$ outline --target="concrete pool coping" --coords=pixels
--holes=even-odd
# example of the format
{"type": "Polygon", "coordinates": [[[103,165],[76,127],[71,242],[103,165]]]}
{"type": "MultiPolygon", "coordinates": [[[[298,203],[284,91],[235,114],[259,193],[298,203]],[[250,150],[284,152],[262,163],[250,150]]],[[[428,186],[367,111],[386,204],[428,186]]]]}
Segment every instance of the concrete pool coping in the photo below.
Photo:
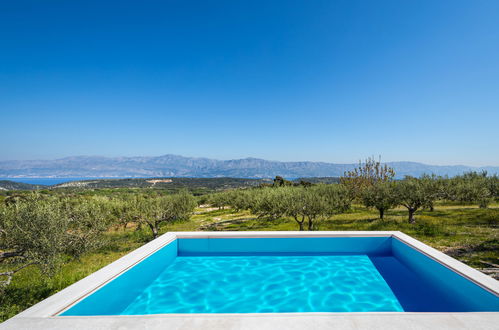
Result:
{"type": "Polygon", "coordinates": [[[31,307],[3,323],[0,327],[7,329],[35,329],[39,328],[50,329],[149,328],[153,329],[166,327],[170,329],[187,328],[218,329],[222,328],[233,329],[272,328],[285,326],[289,328],[328,328],[357,329],[362,328],[399,329],[403,327],[410,329],[430,328],[475,329],[499,329],[499,312],[437,313],[388,312],[380,313],[315,313],[221,314],[166,314],[135,316],[56,316],[64,310],[78,302],[169,243],[176,239],[221,238],[293,238],[316,237],[392,237],[415,249],[499,297],[499,282],[488,276],[399,231],[334,231],[312,232],[267,232],[173,232],[167,233],[137,249],[90,275],[31,307]]]}

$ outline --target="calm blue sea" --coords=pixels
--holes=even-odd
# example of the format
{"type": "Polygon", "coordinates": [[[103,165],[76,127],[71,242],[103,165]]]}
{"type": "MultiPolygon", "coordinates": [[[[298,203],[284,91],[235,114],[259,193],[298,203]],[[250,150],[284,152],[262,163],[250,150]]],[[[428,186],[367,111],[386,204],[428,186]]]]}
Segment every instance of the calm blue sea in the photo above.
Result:
{"type": "MultiPolygon", "coordinates": [[[[0,180],[9,180],[11,181],[24,183],[42,185],[47,185],[47,186],[68,182],[85,180],[102,179],[108,179],[110,178],[102,177],[98,178],[92,177],[77,177],[75,178],[0,178],[0,180]]],[[[115,177],[111,179],[123,179],[120,177],[115,177]]]]}

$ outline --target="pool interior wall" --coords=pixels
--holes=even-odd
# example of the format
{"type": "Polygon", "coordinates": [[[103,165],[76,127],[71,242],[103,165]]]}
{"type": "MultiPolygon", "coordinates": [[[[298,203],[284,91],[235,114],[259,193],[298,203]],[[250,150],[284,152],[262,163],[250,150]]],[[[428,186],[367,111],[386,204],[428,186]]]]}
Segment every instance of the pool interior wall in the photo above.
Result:
{"type": "MultiPolygon", "coordinates": [[[[499,297],[488,291],[393,237],[315,237],[293,238],[180,238],[171,242],[60,314],[61,316],[80,315],[129,315],[171,313],[214,313],[218,312],[235,313],[288,312],[395,311],[418,312],[458,312],[499,311],[499,297]],[[258,307],[254,302],[254,311],[251,306],[215,309],[207,307],[201,310],[197,307],[180,309],[159,307],[169,299],[178,299],[183,301],[185,305],[194,299],[206,299],[206,297],[166,297],[169,291],[164,287],[164,297],[161,286],[157,286],[158,278],[168,278],[168,270],[177,271],[176,275],[185,268],[176,268],[178,262],[185,260],[202,261],[201,267],[211,263],[217,268],[217,260],[229,266],[231,261],[249,257],[245,262],[259,261],[272,263],[286,256],[295,258],[299,265],[303,265],[306,257],[311,257],[311,261],[326,264],[331,262],[339,267],[355,267],[355,263],[369,263],[362,266],[362,271],[367,270],[367,274],[376,280],[373,284],[381,289],[373,295],[373,300],[378,300],[380,292],[387,302],[383,305],[373,302],[373,306],[350,305],[345,311],[345,305],[334,309],[326,304],[309,304],[316,307],[304,308],[301,300],[294,305],[291,300],[280,309],[269,306],[258,307]],[[154,298],[165,301],[149,300],[151,294],[157,294],[154,298]],[[141,309],[136,307],[142,303],[141,309]]],[[[367,296],[366,288],[357,288],[361,295],[367,296]]],[[[198,288],[189,286],[187,293],[195,293],[198,288]]],[[[335,278],[334,282],[343,281],[348,284],[348,278],[335,278]]]]}

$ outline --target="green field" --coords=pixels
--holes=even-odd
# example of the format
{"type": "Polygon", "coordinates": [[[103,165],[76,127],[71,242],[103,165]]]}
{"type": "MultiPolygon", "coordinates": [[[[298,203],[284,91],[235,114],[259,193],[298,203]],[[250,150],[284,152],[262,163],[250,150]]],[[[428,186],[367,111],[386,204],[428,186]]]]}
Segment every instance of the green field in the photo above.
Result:
{"type": "MultiPolygon", "coordinates": [[[[444,204],[436,204],[435,211],[418,211],[416,215],[417,223],[412,225],[407,222],[407,210],[400,208],[388,211],[385,220],[378,220],[378,213],[355,204],[350,211],[319,222],[319,230],[398,230],[416,238],[478,269],[492,267],[491,264],[499,264],[499,204],[495,203],[486,209],[481,209],[476,206],[444,204]]],[[[151,239],[150,231],[145,227],[139,230],[132,223],[126,230],[115,228],[106,233],[106,244],[96,251],[84,255],[78,260],[67,261],[53,277],[44,277],[33,267],[24,269],[15,276],[12,283],[0,297],[0,319],[4,320],[11,317],[39,301],[49,296],[106,265],[145,243],[151,239]]],[[[247,211],[235,212],[231,209],[218,210],[207,206],[198,208],[190,221],[163,226],[161,231],[225,231],[297,230],[298,227],[294,220],[285,218],[276,220],[259,219],[247,211]]]]}

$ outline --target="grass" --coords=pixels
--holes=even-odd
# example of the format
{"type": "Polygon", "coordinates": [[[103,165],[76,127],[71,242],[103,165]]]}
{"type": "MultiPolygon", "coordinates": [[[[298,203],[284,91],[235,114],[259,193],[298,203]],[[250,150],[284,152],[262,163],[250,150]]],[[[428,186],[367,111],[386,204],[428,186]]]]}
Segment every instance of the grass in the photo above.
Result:
{"type": "MultiPolygon", "coordinates": [[[[499,204],[492,205],[487,209],[480,209],[475,206],[442,204],[437,204],[434,211],[417,211],[415,225],[407,224],[407,212],[402,207],[387,212],[384,220],[379,220],[377,212],[355,205],[350,212],[337,215],[319,222],[319,230],[399,230],[476,268],[488,267],[483,261],[499,265],[499,204]]],[[[67,260],[53,276],[44,276],[34,267],[27,268],[17,274],[11,284],[0,297],[0,320],[5,320],[90,274],[149,241],[151,236],[147,228],[137,230],[133,225],[125,230],[119,229],[109,231],[106,235],[107,243],[98,250],[83,256],[78,260],[67,260]]],[[[166,226],[162,228],[162,232],[171,231],[206,231],[231,230],[235,231],[256,230],[297,230],[298,226],[294,220],[285,218],[276,220],[259,219],[247,211],[239,212],[230,209],[218,210],[199,208],[190,221],[166,226]]]]}

